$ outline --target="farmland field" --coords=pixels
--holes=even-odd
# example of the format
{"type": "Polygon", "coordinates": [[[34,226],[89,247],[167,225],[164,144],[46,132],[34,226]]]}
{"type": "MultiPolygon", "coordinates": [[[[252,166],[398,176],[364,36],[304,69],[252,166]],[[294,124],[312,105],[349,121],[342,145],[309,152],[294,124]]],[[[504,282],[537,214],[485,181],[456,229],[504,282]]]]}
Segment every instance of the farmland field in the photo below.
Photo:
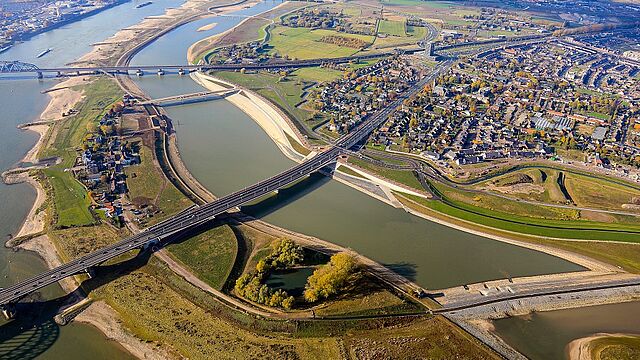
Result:
{"type": "Polygon", "coordinates": [[[338,36],[347,38],[358,39],[370,44],[373,40],[373,36],[340,33],[336,31],[319,29],[315,30],[303,28],[276,27],[272,32],[272,37],[268,44],[271,53],[277,53],[282,56],[286,55],[292,58],[302,59],[325,58],[340,57],[353,55],[359,51],[359,49],[322,42],[321,39],[326,36],[338,36]]]}
{"type": "Polygon", "coordinates": [[[395,36],[406,36],[406,27],[404,21],[386,20],[380,20],[378,28],[378,33],[383,34],[395,36]]]}

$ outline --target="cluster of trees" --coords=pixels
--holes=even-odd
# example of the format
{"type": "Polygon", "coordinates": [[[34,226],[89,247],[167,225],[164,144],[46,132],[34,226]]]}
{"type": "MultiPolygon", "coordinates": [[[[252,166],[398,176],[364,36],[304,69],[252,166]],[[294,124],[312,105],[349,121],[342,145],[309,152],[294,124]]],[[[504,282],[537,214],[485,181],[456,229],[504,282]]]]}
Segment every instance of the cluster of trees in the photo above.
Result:
{"type": "Polygon", "coordinates": [[[582,99],[577,98],[569,102],[569,106],[574,109],[580,111],[587,111],[596,112],[604,114],[611,115],[615,113],[615,112],[621,104],[620,101],[614,98],[594,95],[590,95],[587,99],[582,99]]]}
{"type": "Polygon", "coordinates": [[[321,299],[325,299],[338,293],[347,285],[349,280],[358,268],[357,263],[354,257],[346,253],[339,253],[332,256],[329,262],[315,270],[313,274],[307,279],[307,283],[305,287],[304,296],[305,300],[309,302],[315,302],[321,299]]]}
{"type": "Polygon", "coordinates": [[[269,288],[264,282],[270,271],[286,269],[301,263],[304,259],[304,253],[302,247],[295,244],[292,240],[284,238],[275,240],[271,246],[271,253],[266,257],[257,263],[255,272],[242,275],[237,279],[234,290],[237,295],[245,298],[251,301],[273,307],[281,307],[285,309],[291,309],[295,302],[294,296],[290,296],[282,289],[276,290],[269,288]]]}
{"type": "MultiPolygon", "coordinates": [[[[359,27],[355,28],[345,15],[342,12],[338,13],[332,12],[326,9],[321,9],[315,8],[313,9],[303,9],[283,19],[280,24],[291,27],[301,27],[315,29],[334,29],[339,32],[354,34],[373,35],[374,31],[373,27],[359,27]]],[[[372,25],[367,22],[365,24],[372,25]]]]}
{"type": "Polygon", "coordinates": [[[266,275],[262,273],[255,273],[251,274],[245,274],[237,279],[234,289],[237,295],[245,298],[251,301],[273,307],[281,307],[285,309],[291,309],[295,301],[293,297],[288,295],[285,291],[280,289],[275,291],[262,282],[266,275]]]}
{"type": "Polygon", "coordinates": [[[339,46],[352,48],[357,49],[361,49],[369,45],[369,43],[361,39],[342,36],[334,35],[326,35],[321,38],[320,41],[325,43],[337,45],[339,46]]]}

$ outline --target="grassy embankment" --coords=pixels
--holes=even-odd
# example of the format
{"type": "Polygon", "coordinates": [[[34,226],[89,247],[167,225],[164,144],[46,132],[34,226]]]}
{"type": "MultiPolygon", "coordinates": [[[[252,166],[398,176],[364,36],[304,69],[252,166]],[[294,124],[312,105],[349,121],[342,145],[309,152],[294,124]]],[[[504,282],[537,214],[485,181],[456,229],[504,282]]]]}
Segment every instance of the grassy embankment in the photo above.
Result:
{"type": "Polygon", "coordinates": [[[178,243],[172,244],[168,247],[170,253],[178,260],[185,265],[199,278],[214,288],[221,290],[230,275],[238,253],[238,243],[231,227],[227,225],[220,225],[210,230],[186,240],[178,243]]]}
{"type": "Polygon", "coordinates": [[[567,209],[557,209],[545,206],[525,204],[500,198],[485,194],[468,193],[463,190],[454,189],[442,184],[434,184],[433,189],[443,200],[430,200],[415,198],[410,199],[432,210],[457,218],[492,228],[513,232],[546,237],[573,239],[620,241],[635,243],[640,241],[640,228],[636,225],[617,223],[606,223],[583,220],[579,220],[563,212],[567,209]],[[471,204],[468,200],[483,204],[483,207],[471,204]],[[488,207],[489,202],[497,207],[488,207]],[[518,215],[528,213],[530,216],[518,215]],[[548,214],[554,217],[543,217],[548,214]]]}
{"type": "Polygon", "coordinates": [[[141,163],[125,168],[125,173],[127,176],[127,183],[129,191],[128,196],[131,201],[135,204],[149,206],[153,206],[161,212],[142,223],[142,226],[151,225],[192,205],[192,202],[183,195],[164,175],[154,161],[155,157],[154,152],[150,147],[140,142],[140,151],[141,163]]]}
{"type": "Polygon", "coordinates": [[[57,156],[62,159],[62,163],[41,171],[46,177],[52,191],[54,211],[54,226],[60,228],[79,226],[89,226],[97,223],[96,216],[90,209],[91,201],[84,186],[75,179],[72,173],[64,170],[72,167],[77,154],[76,151],[81,147],[83,138],[88,132],[87,128],[91,122],[96,122],[107,111],[108,107],[118,100],[119,91],[113,82],[104,78],[100,78],[85,86],[78,86],[84,90],[84,99],[76,106],[77,114],[65,118],[54,124],[49,131],[45,139],[44,145],[39,154],[40,158],[57,156]]]}
{"type": "MultiPolygon", "coordinates": [[[[495,235],[517,240],[554,247],[582,254],[598,260],[618,266],[630,272],[640,273],[640,246],[634,243],[627,244],[610,242],[576,241],[557,239],[547,239],[537,236],[535,237],[523,232],[519,227],[516,232],[508,231],[484,222],[485,217],[480,217],[470,220],[464,215],[473,213],[466,213],[457,209],[449,207],[438,201],[419,198],[406,194],[397,194],[400,201],[406,206],[414,210],[463,227],[495,235]]],[[[511,223],[504,221],[505,227],[514,225],[511,223]]],[[[613,240],[617,240],[615,237],[616,233],[613,233],[613,240]]],[[[499,220],[488,218],[497,222],[501,220],[499,220]]]]}
{"type": "Polygon", "coordinates": [[[366,171],[380,175],[384,178],[391,180],[398,183],[420,191],[424,190],[421,184],[412,171],[390,169],[388,168],[378,166],[366,161],[352,157],[348,158],[349,163],[358,167],[366,171]]]}
{"type": "MultiPolygon", "coordinates": [[[[555,247],[583,254],[621,267],[628,271],[640,273],[640,246],[636,245],[640,238],[640,228],[637,217],[599,213],[583,211],[528,204],[502,198],[488,194],[469,191],[462,188],[453,188],[440,183],[432,183],[434,192],[441,196],[443,200],[429,200],[400,193],[399,200],[409,208],[464,227],[514,239],[555,247]],[[574,239],[625,242],[630,244],[608,242],[570,241],[574,239]]],[[[597,175],[591,175],[570,169],[559,169],[540,167],[501,172],[475,186],[482,187],[493,180],[498,187],[510,183],[517,172],[530,175],[545,187],[531,200],[548,200],[555,196],[560,202],[567,201],[557,181],[560,171],[565,175],[564,185],[569,196],[578,206],[620,209],[621,203],[627,203],[640,194],[640,186],[615,179],[607,179],[597,175]],[[541,170],[546,173],[546,184],[541,178],[541,170]]],[[[418,187],[417,180],[410,171],[391,170],[351,159],[349,161],[367,170],[411,187],[418,187]]]]}

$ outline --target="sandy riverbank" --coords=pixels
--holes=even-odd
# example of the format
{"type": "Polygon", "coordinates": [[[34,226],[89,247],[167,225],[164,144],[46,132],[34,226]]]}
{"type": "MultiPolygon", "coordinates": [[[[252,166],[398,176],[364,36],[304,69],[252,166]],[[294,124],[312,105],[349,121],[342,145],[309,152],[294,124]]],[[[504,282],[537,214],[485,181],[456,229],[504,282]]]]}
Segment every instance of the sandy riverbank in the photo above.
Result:
{"type": "MultiPolygon", "coordinates": [[[[39,120],[28,126],[23,129],[38,133],[39,137],[35,145],[27,152],[22,161],[34,163],[38,161],[38,155],[44,144],[46,136],[50,129],[50,122],[54,122],[63,118],[62,113],[67,112],[75,106],[83,97],[83,91],[73,89],[76,85],[80,85],[86,80],[83,78],[71,78],[54,86],[48,93],[51,97],[49,104],[41,114],[39,120]]],[[[30,184],[36,191],[36,199],[31,209],[17,233],[15,237],[32,235],[40,232],[44,230],[46,213],[38,210],[46,200],[47,196],[44,190],[38,181],[29,176],[27,171],[16,175],[12,175],[12,183],[23,182],[30,184]]]]}
{"type": "MultiPolygon", "coordinates": [[[[298,153],[289,141],[287,135],[296,140],[302,143],[292,125],[267,101],[258,96],[252,92],[242,88],[238,93],[226,97],[226,99],[244,112],[256,122],[274,142],[285,156],[293,160],[298,162],[305,158],[305,155],[298,153]]],[[[212,91],[218,91],[228,89],[235,86],[235,85],[209,75],[198,73],[192,73],[192,78],[202,86],[212,91]]]]}
{"type": "Polygon", "coordinates": [[[111,307],[103,301],[95,301],[80,313],[75,320],[92,325],[102,332],[109,339],[117,342],[133,355],[140,359],[180,359],[179,355],[166,345],[143,341],[134,336],[123,324],[119,319],[119,314],[111,307]]]}
{"type": "Polygon", "coordinates": [[[213,22],[215,23],[212,23],[202,26],[195,31],[199,32],[206,31],[213,29],[216,25],[217,27],[217,23],[213,22]]]}
{"type": "Polygon", "coordinates": [[[591,356],[594,350],[592,345],[595,340],[612,337],[616,338],[637,337],[637,335],[633,335],[616,333],[611,334],[607,333],[599,333],[591,336],[580,338],[572,341],[567,345],[566,352],[570,360],[590,360],[593,358],[591,356]]]}
{"type": "Polygon", "coordinates": [[[18,175],[22,181],[27,183],[33,187],[36,191],[36,198],[31,209],[30,210],[21,227],[14,237],[18,237],[27,236],[39,233],[45,229],[46,211],[38,211],[45,201],[47,197],[45,192],[40,183],[29,175],[27,171],[18,175]]]}

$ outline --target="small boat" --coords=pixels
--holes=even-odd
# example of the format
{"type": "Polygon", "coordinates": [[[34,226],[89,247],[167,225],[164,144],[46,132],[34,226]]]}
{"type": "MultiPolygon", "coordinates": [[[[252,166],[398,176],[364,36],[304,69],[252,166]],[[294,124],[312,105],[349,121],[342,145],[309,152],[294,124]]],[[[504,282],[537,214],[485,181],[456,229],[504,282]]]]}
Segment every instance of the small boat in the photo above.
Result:
{"type": "Polygon", "coordinates": [[[40,58],[44,56],[53,50],[52,48],[48,48],[37,55],[36,58],[40,58]]]}
{"type": "Polygon", "coordinates": [[[135,6],[136,9],[142,8],[144,7],[152,4],[152,1],[149,1],[142,3],[135,6]]]}

